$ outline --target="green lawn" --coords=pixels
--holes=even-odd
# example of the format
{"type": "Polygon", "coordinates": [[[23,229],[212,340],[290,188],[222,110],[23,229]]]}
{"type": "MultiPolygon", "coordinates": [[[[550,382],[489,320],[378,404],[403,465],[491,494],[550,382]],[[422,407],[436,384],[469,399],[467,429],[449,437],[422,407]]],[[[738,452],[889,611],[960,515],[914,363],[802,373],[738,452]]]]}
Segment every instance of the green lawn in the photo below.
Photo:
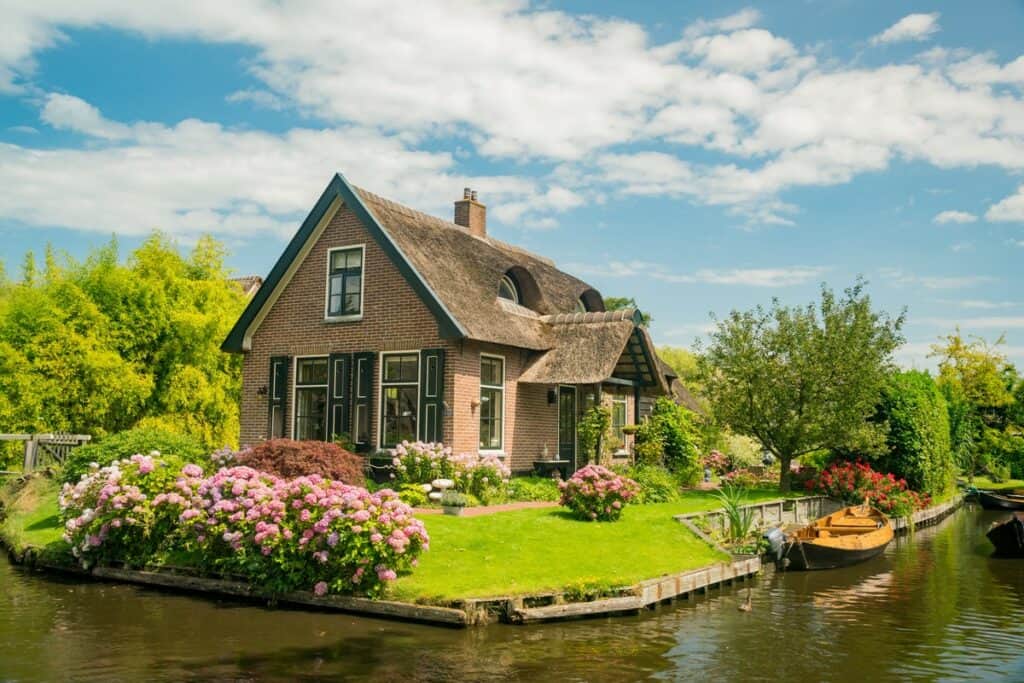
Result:
{"type": "Polygon", "coordinates": [[[63,530],[59,520],[57,498],[60,486],[55,481],[43,478],[33,478],[19,490],[12,492],[7,486],[0,490],[0,499],[3,503],[6,517],[0,525],[0,534],[16,553],[20,553],[30,546],[49,552],[57,552],[63,554],[67,547],[61,538],[63,530]]]}
{"type": "MultiPolygon", "coordinates": [[[[714,509],[720,506],[710,492],[687,492],[680,502],[627,506],[620,521],[603,523],[577,521],[561,508],[523,510],[476,517],[432,516],[424,519],[431,538],[431,549],[420,558],[420,565],[410,576],[402,577],[392,589],[393,598],[418,601],[441,601],[459,598],[502,596],[581,587],[613,588],[633,584],[640,580],[699,567],[729,558],[710,548],[674,519],[673,515],[714,509]]],[[[750,502],[779,498],[778,491],[752,491],[750,502]]]]}
{"type": "Polygon", "coordinates": [[[1001,490],[1024,489],[1024,480],[1016,479],[1011,479],[1003,482],[997,483],[983,476],[975,476],[973,485],[978,489],[993,490],[997,491],[1001,490]]]}

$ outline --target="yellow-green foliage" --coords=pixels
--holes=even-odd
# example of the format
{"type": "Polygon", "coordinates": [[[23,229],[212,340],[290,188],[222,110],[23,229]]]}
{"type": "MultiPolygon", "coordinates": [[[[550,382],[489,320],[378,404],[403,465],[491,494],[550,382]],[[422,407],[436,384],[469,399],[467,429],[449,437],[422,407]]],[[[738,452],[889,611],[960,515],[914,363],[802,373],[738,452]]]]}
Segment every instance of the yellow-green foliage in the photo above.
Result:
{"type": "Polygon", "coordinates": [[[132,427],[144,419],[151,426],[173,426],[194,436],[212,449],[237,440],[240,358],[221,352],[219,346],[246,303],[241,289],[229,281],[223,265],[223,248],[211,238],[203,239],[184,257],[172,241],[155,234],[135,250],[125,264],[119,261],[116,242],[97,250],[81,263],[65,256],[62,266],[49,250],[43,275],[36,271],[33,259],[27,257],[20,283],[0,279],[0,424],[5,432],[78,432],[98,437],[132,427]]]}

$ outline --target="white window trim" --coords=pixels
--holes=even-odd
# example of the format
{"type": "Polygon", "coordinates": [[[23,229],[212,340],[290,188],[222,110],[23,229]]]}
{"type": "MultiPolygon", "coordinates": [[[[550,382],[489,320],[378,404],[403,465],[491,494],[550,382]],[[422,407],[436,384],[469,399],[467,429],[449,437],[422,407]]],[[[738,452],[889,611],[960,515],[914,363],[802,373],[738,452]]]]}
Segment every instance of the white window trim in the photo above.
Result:
{"type": "Polygon", "coordinates": [[[353,322],[362,320],[364,313],[364,308],[366,277],[366,254],[365,243],[328,248],[326,261],[324,318],[324,322],[353,322]],[[330,283],[332,256],[334,252],[357,249],[361,251],[361,265],[360,310],[358,314],[335,316],[329,315],[330,301],[330,283]]]}
{"type": "MultiPolygon", "coordinates": [[[[297,402],[297,391],[298,387],[297,378],[297,368],[299,360],[310,359],[326,359],[328,362],[328,383],[321,385],[301,385],[305,388],[315,388],[324,387],[328,394],[328,403],[330,403],[329,389],[330,367],[329,356],[324,355],[293,356],[293,366],[291,376],[291,415],[289,432],[292,439],[296,440],[297,402]]],[[[326,427],[329,423],[329,417],[325,412],[325,431],[327,431],[326,427]]],[[[323,438],[326,438],[326,432],[323,438]]]]}
{"type": "MultiPolygon", "coordinates": [[[[501,440],[502,446],[497,449],[478,449],[479,455],[488,455],[497,456],[500,458],[505,458],[506,434],[506,415],[507,403],[506,399],[507,369],[506,357],[500,354],[486,353],[481,352],[480,357],[481,361],[478,365],[478,371],[480,379],[479,384],[478,399],[483,388],[500,389],[502,395],[501,440]],[[485,385],[482,381],[482,373],[479,373],[483,358],[501,359],[502,363],[502,379],[501,386],[493,385],[485,385]]],[[[477,417],[477,442],[479,445],[479,433],[481,412],[477,417]]]]}
{"type": "MultiPolygon", "coordinates": [[[[505,299],[511,301],[517,305],[521,305],[520,296],[520,292],[516,282],[511,275],[506,273],[501,279],[499,285],[499,293],[501,284],[507,284],[513,295],[513,299],[505,299]]],[[[504,298],[499,295],[499,298],[504,298]]]]}
{"type": "MultiPolygon", "coordinates": [[[[379,396],[378,401],[378,428],[376,438],[376,446],[379,451],[383,448],[384,410],[385,399],[383,379],[384,361],[384,356],[416,354],[417,358],[416,389],[416,429],[415,440],[419,440],[420,389],[421,367],[422,357],[421,350],[395,350],[378,352],[377,366],[377,384],[379,396]]],[[[390,384],[386,386],[413,386],[411,382],[390,384]]]]}

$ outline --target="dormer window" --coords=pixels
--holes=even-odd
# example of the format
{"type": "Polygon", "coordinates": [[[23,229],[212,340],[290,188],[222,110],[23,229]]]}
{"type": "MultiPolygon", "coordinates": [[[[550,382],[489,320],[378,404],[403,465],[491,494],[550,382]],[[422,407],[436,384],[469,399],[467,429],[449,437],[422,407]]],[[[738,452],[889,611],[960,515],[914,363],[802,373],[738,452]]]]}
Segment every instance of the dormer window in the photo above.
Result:
{"type": "Polygon", "coordinates": [[[364,245],[345,247],[328,250],[328,272],[326,318],[332,320],[357,319],[362,315],[363,295],[363,272],[364,245]]]}
{"type": "Polygon", "coordinates": [[[516,283],[511,276],[506,274],[500,280],[498,292],[498,297],[511,301],[516,304],[520,304],[520,295],[516,283]]]}
{"type": "Polygon", "coordinates": [[[587,308],[582,298],[576,300],[575,312],[580,313],[588,313],[587,308]]]}

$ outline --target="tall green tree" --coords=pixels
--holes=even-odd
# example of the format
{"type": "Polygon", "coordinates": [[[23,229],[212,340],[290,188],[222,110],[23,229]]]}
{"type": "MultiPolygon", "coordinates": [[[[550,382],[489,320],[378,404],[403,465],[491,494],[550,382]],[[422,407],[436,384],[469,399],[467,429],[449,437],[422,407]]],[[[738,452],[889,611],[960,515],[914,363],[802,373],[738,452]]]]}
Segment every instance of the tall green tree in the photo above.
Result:
{"type": "MultiPolygon", "coordinates": [[[[631,297],[604,297],[604,304],[607,311],[614,311],[626,309],[634,309],[639,311],[639,307],[635,299],[631,297]]],[[[645,326],[649,326],[652,320],[651,314],[640,310],[641,324],[645,326]]]]}
{"type": "Polygon", "coordinates": [[[32,255],[26,256],[21,283],[0,283],[0,432],[72,431],[99,437],[137,425],[162,426],[194,436],[211,448],[234,443],[238,435],[239,357],[220,352],[219,345],[246,304],[242,290],[229,281],[223,264],[224,248],[209,237],[203,239],[185,256],[169,238],[154,234],[123,263],[119,261],[116,241],[94,251],[82,263],[65,256],[62,264],[52,249],[47,248],[44,277],[37,276],[32,255]]]}
{"type": "Polygon", "coordinates": [[[788,308],[775,299],[768,309],[761,307],[745,312],[734,311],[718,323],[701,361],[705,393],[713,406],[714,414],[735,432],[754,438],[778,458],[781,464],[780,489],[790,491],[790,465],[793,459],[820,449],[863,449],[874,453],[884,442],[884,428],[867,420],[875,413],[880,393],[894,367],[891,355],[904,340],[900,332],[905,316],[894,318],[873,309],[863,281],[859,280],[839,297],[823,285],[820,303],[788,308]]]}

